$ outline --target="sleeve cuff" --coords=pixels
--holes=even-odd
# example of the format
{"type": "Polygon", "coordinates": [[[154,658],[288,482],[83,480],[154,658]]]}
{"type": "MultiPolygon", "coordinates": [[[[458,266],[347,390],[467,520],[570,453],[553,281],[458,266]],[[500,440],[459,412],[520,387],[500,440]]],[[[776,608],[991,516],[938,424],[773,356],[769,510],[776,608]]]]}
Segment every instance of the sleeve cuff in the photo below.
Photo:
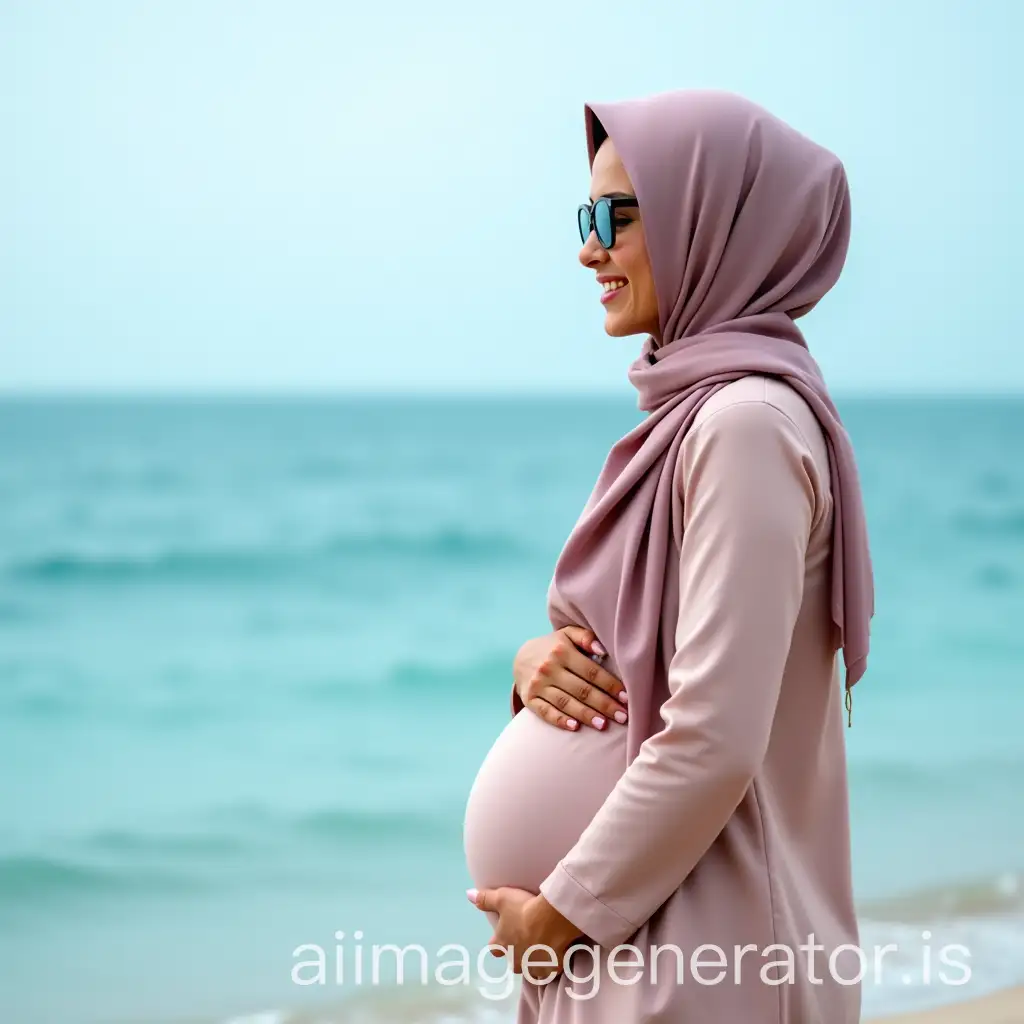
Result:
{"type": "Polygon", "coordinates": [[[638,930],[639,926],[629,921],[603,903],[586,889],[559,863],[551,873],[540,885],[540,893],[549,903],[588,937],[602,947],[610,949],[624,942],[638,930]]]}

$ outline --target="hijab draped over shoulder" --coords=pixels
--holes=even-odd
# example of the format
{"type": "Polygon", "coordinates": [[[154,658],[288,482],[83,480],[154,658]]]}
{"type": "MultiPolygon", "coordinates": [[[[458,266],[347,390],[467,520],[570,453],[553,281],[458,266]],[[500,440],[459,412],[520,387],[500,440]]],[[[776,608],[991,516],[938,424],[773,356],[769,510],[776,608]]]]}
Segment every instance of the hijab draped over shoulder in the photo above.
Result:
{"type": "Polygon", "coordinates": [[[754,373],[783,379],[808,402],[823,428],[829,453],[835,511],[831,603],[838,645],[843,649],[848,690],[866,671],[874,593],[865,512],[851,443],[797,322],[820,301],[838,280],[848,249],[851,228],[850,195],[844,167],[836,156],[753,102],[728,92],[679,90],[626,101],[585,105],[586,138],[591,166],[601,141],[610,136],[635,187],[658,300],[661,341],[648,335],[628,372],[646,418],[611,449],[591,494],[556,563],[547,607],[554,629],[572,623],[588,626],[605,645],[630,695],[630,757],[654,729],[665,689],[679,599],[669,567],[679,553],[670,515],[680,443],[704,402],[729,382],[754,373]]]}

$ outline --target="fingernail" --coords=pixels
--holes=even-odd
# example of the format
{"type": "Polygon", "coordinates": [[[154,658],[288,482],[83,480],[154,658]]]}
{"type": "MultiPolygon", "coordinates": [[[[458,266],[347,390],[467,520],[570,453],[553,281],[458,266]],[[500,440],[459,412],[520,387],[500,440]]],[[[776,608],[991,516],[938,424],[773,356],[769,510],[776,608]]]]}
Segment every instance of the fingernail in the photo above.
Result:
{"type": "Polygon", "coordinates": [[[596,728],[600,729],[605,726],[605,719],[599,716],[595,716],[592,721],[592,723],[596,728]]]}
{"type": "Polygon", "coordinates": [[[605,656],[607,653],[603,646],[599,642],[594,640],[591,645],[593,652],[601,656],[605,656]]]}
{"type": "Polygon", "coordinates": [[[625,690],[624,690],[619,693],[618,699],[624,704],[628,702],[628,696],[625,690]]]}
{"type": "Polygon", "coordinates": [[[474,888],[471,888],[466,890],[467,897],[471,902],[476,903],[478,895],[478,890],[474,888]]]}
{"type": "Polygon", "coordinates": [[[616,711],[614,715],[615,720],[620,723],[625,723],[627,720],[627,716],[625,712],[620,711],[616,711]]]}
{"type": "Polygon", "coordinates": [[[574,719],[567,719],[567,725],[569,729],[576,729],[579,723],[574,719]]]}

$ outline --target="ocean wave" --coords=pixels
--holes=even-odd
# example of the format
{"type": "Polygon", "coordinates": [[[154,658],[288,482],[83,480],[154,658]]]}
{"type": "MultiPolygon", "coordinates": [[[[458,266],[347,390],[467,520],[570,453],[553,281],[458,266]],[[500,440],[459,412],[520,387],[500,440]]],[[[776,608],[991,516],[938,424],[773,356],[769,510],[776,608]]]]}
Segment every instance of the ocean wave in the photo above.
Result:
{"type": "Polygon", "coordinates": [[[354,459],[347,459],[336,457],[326,457],[324,458],[310,458],[295,465],[291,471],[294,479],[320,482],[327,481],[333,482],[354,476],[365,467],[354,459]]]}
{"type": "Polygon", "coordinates": [[[279,554],[220,550],[198,551],[179,550],[143,555],[55,553],[16,563],[8,568],[9,575],[19,580],[48,583],[117,583],[175,581],[208,581],[220,579],[251,579],[277,574],[288,567],[289,559],[279,554]]]}
{"type": "Polygon", "coordinates": [[[49,906],[67,899],[94,899],[102,901],[124,897],[160,897],[204,893],[238,886],[307,884],[320,866],[327,864],[325,878],[334,879],[337,871],[336,854],[339,847],[349,848],[367,862],[383,853],[458,841],[462,822],[458,814],[326,807],[293,814],[258,805],[233,805],[212,810],[180,831],[156,833],[126,828],[106,829],[78,836],[54,849],[0,854],[0,912],[49,906]]]}
{"type": "Polygon", "coordinates": [[[953,793],[969,795],[978,787],[978,780],[1018,778],[1024,770],[1024,759],[1015,752],[1010,754],[966,752],[959,756],[951,756],[944,762],[915,763],[889,758],[851,759],[850,772],[858,787],[892,800],[905,800],[912,797],[932,797],[939,794],[949,798],[953,793]]]}
{"type": "Polygon", "coordinates": [[[457,813],[426,813],[414,810],[323,807],[297,812],[284,811],[253,802],[215,806],[172,831],[156,832],[119,828],[103,829],[80,836],[73,845],[78,859],[0,857],[0,871],[6,862],[11,873],[35,865],[46,871],[45,865],[52,865],[56,873],[67,869],[69,880],[81,869],[83,876],[97,882],[121,871],[169,863],[183,869],[186,865],[210,867],[291,848],[288,840],[295,840],[301,849],[308,841],[372,840],[376,845],[449,836],[461,828],[461,819],[457,813]],[[81,866],[99,859],[103,861],[104,868],[81,866]]]}
{"type": "Polygon", "coordinates": [[[930,765],[914,764],[896,759],[850,759],[850,780],[859,790],[879,795],[875,797],[897,805],[904,805],[912,801],[929,799],[940,793],[964,792],[975,785],[962,766],[936,764],[930,765]]]}
{"type": "Polygon", "coordinates": [[[351,700],[355,686],[361,695],[386,694],[398,690],[414,690],[418,692],[459,693],[466,700],[481,699],[489,704],[499,690],[510,685],[513,651],[509,650],[461,664],[451,664],[415,659],[397,662],[378,675],[362,675],[356,679],[341,673],[317,677],[298,683],[292,692],[314,700],[327,703],[351,700]]]}
{"type": "Polygon", "coordinates": [[[488,998],[447,985],[430,984],[423,986],[416,984],[413,988],[394,985],[375,986],[374,990],[355,993],[334,1007],[320,1006],[313,1010],[268,1009],[220,1019],[209,1024],[514,1024],[516,1018],[515,995],[502,999],[488,998]]]}
{"type": "Polygon", "coordinates": [[[22,604],[5,600],[0,602],[0,626],[7,625],[18,625],[33,621],[37,614],[33,610],[22,604]]]}
{"type": "Polygon", "coordinates": [[[501,533],[478,534],[459,528],[444,528],[422,535],[379,534],[364,536],[345,535],[330,542],[324,548],[329,553],[348,556],[399,557],[439,559],[446,561],[454,560],[500,560],[520,557],[528,553],[517,539],[501,533]]]}
{"type": "Polygon", "coordinates": [[[1012,506],[1007,508],[984,511],[979,509],[962,511],[953,518],[953,525],[956,532],[972,536],[1000,539],[1024,537],[1024,508],[1012,506]]]}
{"type": "Polygon", "coordinates": [[[392,668],[385,680],[386,685],[401,689],[405,688],[454,690],[469,695],[483,691],[489,700],[494,689],[487,684],[500,681],[502,685],[511,686],[513,650],[500,654],[477,659],[467,664],[450,666],[420,661],[401,662],[392,668]]]}
{"type": "Polygon", "coordinates": [[[1024,916],[979,914],[912,924],[876,921],[866,917],[861,919],[859,945],[864,954],[866,973],[863,996],[866,1020],[885,1014],[924,1010],[947,1003],[980,996],[1024,983],[1024,916]]]}
{"type": "MultiPolygon", "coordinates": [[[[859,945],[864,955],[863,1006],[865,1021],[895,1013],[918,1011],[978,997],[1024,982],[1024,923],[1022,919],[974,918],[948,921],[929,930],[898,924],[863,923],[859,945]]],[[[331,1007],[319,1006],[313,1010],[278,1008],[221,1019],[216,1024],[512,1024],[516,1019],[517,989],[501,1000],[486,998],[477,991],[429,984],[387,984],[361,991],[331,1007]]]]}
{"type": "Polygon", "coordinates": [[[318,807],[297,812],[285,811],[261,804],[246,802],[221,805],[211,809],[202,818],[210,829],[242,838],[248,843],[265,836],[278,840],[292,838],[303,842],[310,839],[334,841],[347,840],[370,840],[379,846],[401,840],[425,840],[445,836],[461,828],[461,817],[441,810],[432,814],[408,809],[377,809],[337,806],[318,807]]]}
{"type": "Polygon", "coordinates": [[[68,897],[98,895],[105,896],[142,891],[173,894],[196,889],[196,882],[180,873],[159,869],[126,870],[122,867],[113,868],[53,856],[26,854],[0,856],[0,906],[7,907],[34,903],[42,899],[63,899],[68,897]]]}
{"type": "Polygon", "coordinates": [[[514,1024],[516,1017],[516,993],[497,999],[498,989],[488,998],[466,988],[432,983],[421,985],[418,980],[415,985],[379,984],[369,990],[355,991],[335,1006],[320,1006],[312,1010],[273,1008],[220,1019],[209,1024],[514,1024]]]}
{"type": "Polygon", "coordinates": [[[992,563],[980,567],[976,572],[974,577],[980,588],[984,590],[995,590],[1000,591],[1014,589],[1017,583],[1017,577],[1014,571],[1005,565],[992,563]]]}
{"type": "Polygon", "coordinates": [[[5,714],[17,718],[50,722],[60,719],[72,721],[85,712],[88,704],[79,692],[66,687],[63,691],[47,690],[32,692],[4,692],[0,698],[0,706],[5,714]]]}
{"type": "MultiPolygon", "coordinates": [[[[918,1011],[978,997],[1024,982],[1024,918],[973,917],[946,921],[927,929],[901,924],[889,924],[866,920],[862,923],[859,946],[863,954],[864,973],[862,995],[865,1020],[896,1013],[918,1011]]],[[[357,993],[333,1007],[318,1007],[314,1010],[276,1008],[221,1020],[217,1024],[462,1024],[513,1024],[516,1018],[516,990],[501,1000],[488,999],[475,991],[428,984],[385,984],[357,993]]]]}
{"type": "Polygon", "coordinates": [[[245,845],[238,838],[216,833],[186,833],[152,834],[113,829],[96,832],[85,841],[91,849],[126,857],[135,857],[149,859],[162,857],[207,859],[213,857],[233,856],[245,852],[245,845]]]}
{"type": "Polygon", "coordinates": [[[387,533],[337,536],[319,545],[298,549],[170,549],[149,553],[118,553],[92,554],[56,551],[8,565],[7,574],[15,579],[52,584],[71,583],[107,583],[251,581],[300,574],[316,567],[388,560],[420,560],[444,562],[499,563],[523,557],[527,553],[519,542],[504,534],[476,534],[460,529],[444,529],[421,535],[387,533]]]}
{"type": "Polygon", "coordinates": [[[403,811],[376,811],[329,808],[310,812],[293,819],[292,828],[303,835],[328,840],[370,840],[380,844],[405,840],[423,840],[448,836],[458,829],[461,823],[455,819],[449,820],[442,816],[403,811]]]}
{"type": "Polygon", "coordinates": [[[240,805],[211,812],[209,821],[194,822],[187,832],[151,833],[129,829],[108,829],[81,836],[56,852],[21,852],[0,856],[0,910],[30,907],[70,898],[108,899],[123,896],[155,896],[194,893],[234,883],[251,884],[255,878],[273,877],[275,884],[286,884],[295,874],[288,866],[291,857],[301,855],[303,865],[311,849],[344,845],[380,849],[405,849],[459,836],[459,816],[325,807],[293,815],[254,805],[240,805]]]}
{"type": "Polygon", "coordinates": [[[193,480],[184,472],[173,468],[150,464],[135,465],[82,467],[69,478],[76,491],[82,492],[97,491],[106,494],[115,489],[126,489],[159,494],[183,491],[193,485],[193,480]]]}
{"type": "Polygon", "coordinates": [[[1024,871],[1006,871],[993,876],[930,887],[883,899],[867,902],[859,909],[864,916],[876,922],[894,922],[909,924],[981,915],[1024,914],[1024,871]]]}

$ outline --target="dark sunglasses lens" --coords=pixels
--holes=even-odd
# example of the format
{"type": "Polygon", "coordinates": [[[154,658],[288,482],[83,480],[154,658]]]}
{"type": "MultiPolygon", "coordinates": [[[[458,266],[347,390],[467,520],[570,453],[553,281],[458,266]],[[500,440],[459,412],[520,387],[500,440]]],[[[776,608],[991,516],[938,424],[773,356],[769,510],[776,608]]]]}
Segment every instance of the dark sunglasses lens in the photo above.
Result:
{"type": "Polygon", "coordinates": [[[595,227],[598,239],[601,245],[606,248],[612,247],[612,215],[610,206],[605,200],[599,200],[595,205],[594,215],[595,227]]]}
{"type": "Polygon", "coordinates": [[[578,228],[581,240],[585,243],[590,233],[590,213],[588,207],[581,206],[578,211],[578,228]]]}

